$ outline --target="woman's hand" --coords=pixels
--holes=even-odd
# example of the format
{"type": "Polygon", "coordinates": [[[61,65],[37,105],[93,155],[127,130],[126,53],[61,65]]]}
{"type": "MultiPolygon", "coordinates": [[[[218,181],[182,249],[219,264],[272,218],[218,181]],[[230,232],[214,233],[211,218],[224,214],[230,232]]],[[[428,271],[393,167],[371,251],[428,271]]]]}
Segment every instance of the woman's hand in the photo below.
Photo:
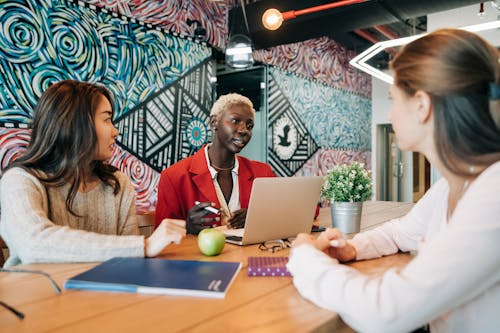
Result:
{"type": "Polygon", "coordinates": [[[240,209],[232,213],[232,217],[230,218],[228,222],[228,226],[233,229],[243,228],[245,225],[246,216],[247,212],[247,209],[240,209]]]}
{"type": "Polygon", "coordinates": [[[303,233],[298,235],[293,243],[293,247],[296,247],[302,244],[308,243],[332,257],[337,259],[341,262],[353,261],[356,257],[356,250],[350,243],[346,241],[342,233],[337,229],[328,228],[327,230],[321,233],[316,240],[312,235],[303,233]]]}
{"type": "Polygon", "coordinates": [[[322,244],[329,244],[323,251],[330,256],[337,259],[341,262],[345,262],[355,260],[357,253],[355,247],[345,240],[344,236],[338,229],[334,228],[328,228],[318,236],[318,241],[322,244]]]}
{"type": "Polygon", "coordinates": [[[155,230],[151,236],[145,239],[145,257],[154,257],[161,253],[165,247],[172,243],[179,244],[182,238],[184,238],[186,234],[186,223],[184,220],[170,219],[164,219],[161,223],[155,230]]]}
{"type": "Polygon", "coordinates": [[[196,235],[202,230],[206,228],[211,224],[220,221],[220,217],[218,216],[205,217],[206,215],[211,214],[216,214],[206,209],[209,207],[213,208],[214,204],[210,202],[203,202],[195,204],[188,212],[187,217],[187,233],[196,235]]]}

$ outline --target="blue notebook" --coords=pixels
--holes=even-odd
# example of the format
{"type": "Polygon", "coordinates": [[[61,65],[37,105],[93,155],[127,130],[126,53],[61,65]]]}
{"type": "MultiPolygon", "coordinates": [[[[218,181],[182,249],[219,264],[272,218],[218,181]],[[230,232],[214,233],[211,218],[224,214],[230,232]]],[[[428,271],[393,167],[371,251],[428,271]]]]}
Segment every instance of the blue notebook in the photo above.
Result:
{"type": "Polygon", "coordinates": [[[136,258],[113,258],[87,271],[73,277],[66,281],[64,285],[64,289],[75,289],[120,292],[127,292],[184,296],[192,296],[216,298],[224,298],[229,287],[241,268],[241,262],[196,261],[136,258]]]}

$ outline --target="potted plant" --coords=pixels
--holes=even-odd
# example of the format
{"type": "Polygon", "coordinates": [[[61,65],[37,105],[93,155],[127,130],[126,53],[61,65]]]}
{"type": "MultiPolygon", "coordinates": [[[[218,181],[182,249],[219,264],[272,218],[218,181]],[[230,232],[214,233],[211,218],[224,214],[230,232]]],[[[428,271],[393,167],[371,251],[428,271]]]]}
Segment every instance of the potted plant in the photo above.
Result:
{"type": "Polygon", "coordinates": [[[372,194],[372,181],[370,173],[364,168],[363,164],[353,162],[348,165],[345,164],[337,166],[327,171],[322,189],[322,198],[329,201],[331,206],[332,222],[332,226],[337,228],[345,234],[359,232],[363,202],[369,199],[372,194]]]}

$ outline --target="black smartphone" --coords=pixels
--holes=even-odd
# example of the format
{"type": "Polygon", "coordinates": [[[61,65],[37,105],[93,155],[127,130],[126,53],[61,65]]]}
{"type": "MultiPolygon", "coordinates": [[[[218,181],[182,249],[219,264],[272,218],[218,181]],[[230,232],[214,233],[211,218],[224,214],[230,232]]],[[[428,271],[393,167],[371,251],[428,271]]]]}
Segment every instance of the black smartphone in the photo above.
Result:
{"type": "Polygon", "coordinates": [[[312,232],[322,232],[326,230],[326,228],[322,226],[313,225],[311,231],[312,232]]]}

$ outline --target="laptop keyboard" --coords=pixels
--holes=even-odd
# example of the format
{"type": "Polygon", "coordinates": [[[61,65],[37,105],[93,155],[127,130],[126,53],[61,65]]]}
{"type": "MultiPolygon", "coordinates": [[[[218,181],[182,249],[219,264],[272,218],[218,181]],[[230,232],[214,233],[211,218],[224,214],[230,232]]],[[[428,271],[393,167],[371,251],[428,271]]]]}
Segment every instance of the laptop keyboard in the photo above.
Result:
{"type": "Polygon", "coordinates": [[[226,235],[226,239],[232,241],[238,242],[242,241],[242,237],[236,236],[232,236],[226,235]]]}

